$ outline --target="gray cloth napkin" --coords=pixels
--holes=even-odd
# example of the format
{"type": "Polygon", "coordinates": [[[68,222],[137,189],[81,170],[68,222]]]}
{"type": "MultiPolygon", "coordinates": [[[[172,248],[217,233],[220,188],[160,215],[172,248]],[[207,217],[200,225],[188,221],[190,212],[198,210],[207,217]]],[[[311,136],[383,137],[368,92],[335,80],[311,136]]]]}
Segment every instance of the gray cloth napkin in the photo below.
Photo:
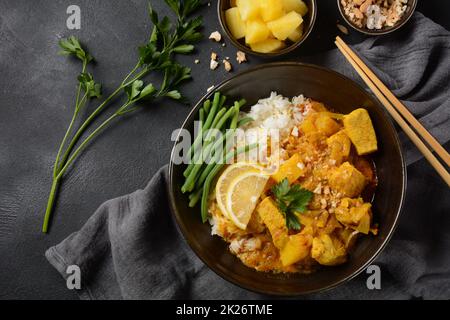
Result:
{"type": "MultiPolygon", "coordinates": [[[[78,292],[81,299],[174,299],[179,298],[200,299],[263,299],[268,297],[247,291],[225,281],[208,269],[192,252],[176,229],[169,210],[167,195],[167,167],[163,167],[154,176],[145,189],[106,202],[97,210],[80,231],[76,232],[46,252],[47,260],[66,278],[67,265],[78,265],[81,269],[82,287],[78,292]]],[[[370,38],[354,47],[382,79],[442,144],[450,139],[449,125],[450,121],[450,33],[420,14],[416,13],[409,24],[395,34],[383,37],[370,38]]],[[[382,290],[368,290],[366,286],[367,275],[361,275],[344,285],[329,291],[304,297],[314,299],[405,299],[414,297],[433,298],[450,298],[450,254],[449,219],[439,219],[442,212],[428,212],[428,218],[440,221],[435,228],[432,236],[413,220],[405,227],[408,231],[394,237],[375,263],[382,268],[382,290]]],[[[321,56],[312,57],[306,61],[328,66],[360,82],[359,78],[336,49],[321,56]]],[[[404,146],[409,164],[421,157],[413,145],[405,141],[404,146]]],[[[416,217],[424,212],[415,212],[416,217]]]]}

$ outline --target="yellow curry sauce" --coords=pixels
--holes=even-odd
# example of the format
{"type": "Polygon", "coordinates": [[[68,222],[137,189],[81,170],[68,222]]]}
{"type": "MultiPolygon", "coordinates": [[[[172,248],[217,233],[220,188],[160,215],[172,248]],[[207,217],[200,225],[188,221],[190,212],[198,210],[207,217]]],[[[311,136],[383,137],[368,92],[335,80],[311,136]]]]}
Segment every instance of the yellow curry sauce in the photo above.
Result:
{"type": "MultiPolygon", "coordinates": [[[[212,233],[218,235],[230,244],[230,251],[238,257],[245,265],[258,271],[311,273],[321,265],[330,266],[345,263],[358,235],[376,234],[377,230],[372,221],[371,201],[377,184],[375,167],[369,157],[357,153],[370,153],[376,151],[376,144],[370,136],[364,136],[374,128],[364,129],[364,109],[359,109],[347,116],[332,113],[321,103],[309,100],[310,111],[304,120],[297,127],[295,135],[291,134],[280,144],[284,150],[282,162],[276,173],[271,176],[246,229],[242,230],[238,228],[221,212],[214,197],[214,192],[210,198],[209,213],[214,221],[212,233]],[[302,226],[300,231],[287,230],[285,219],[278,209],[270,190],[272,186],[284,179],[288,179],[290,184],[298,184],[314,193],[306,212],[296,214],[302,226]]],[[[306,106],[301,104],[293,107],[301,109],[306,106]]]]}

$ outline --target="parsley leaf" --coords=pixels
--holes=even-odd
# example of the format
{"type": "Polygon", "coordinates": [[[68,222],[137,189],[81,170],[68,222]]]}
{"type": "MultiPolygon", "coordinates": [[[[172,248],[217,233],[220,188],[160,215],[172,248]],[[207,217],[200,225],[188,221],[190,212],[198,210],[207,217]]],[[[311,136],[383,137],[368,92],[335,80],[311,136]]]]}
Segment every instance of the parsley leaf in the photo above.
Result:
{"type": "Polygon", "coordinates": [[[272,191],[275,197],[276,202],[278,207],[285,217],[286,225],[288,229],[300,230],[301,226],[295,213],[296,212],[304,213],[307,209],[307,206],[311,199],[314,194],[310,191],[302,188],[297,184],[290,186],[287,178],[286,178],[276,185],[272,187],[272,191]]]}
{"type": "Polygon", "coordinates": [[[59,45],[62,50],[58,52],[60,53],[58,54],[65,55],[73,55],[87,64],[94,60],[92,56],[83,49],[79,41],[76,37],[72,36],[70,36],[70,37],[66,39],[62,39],[59,41],[59,45]]]}
{"type": "Polygon", "coordinates": [[[94,81],[92,74],[84,72],[78,76],[78,80],[81,86],[81,87],[85,92],[88,98],[100,98],[101,96],[101,84],[94,81]]]}

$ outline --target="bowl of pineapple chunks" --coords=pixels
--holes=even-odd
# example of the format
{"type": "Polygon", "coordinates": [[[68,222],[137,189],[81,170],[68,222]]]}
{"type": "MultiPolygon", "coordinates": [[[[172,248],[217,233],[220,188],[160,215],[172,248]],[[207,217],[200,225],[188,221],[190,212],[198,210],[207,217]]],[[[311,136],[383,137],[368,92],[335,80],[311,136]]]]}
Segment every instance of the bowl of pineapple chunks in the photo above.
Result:
{"type": "Polygon", "coordinates": [[[267,57],[271,57],[278,56],[289,53],[299,47],[305,40],[312,30],[316,17],[316,0],[219,0],[218,5],[218,10],[219,20],[224,31],[230,40],[238,49],[250,54],[267,57]]]}

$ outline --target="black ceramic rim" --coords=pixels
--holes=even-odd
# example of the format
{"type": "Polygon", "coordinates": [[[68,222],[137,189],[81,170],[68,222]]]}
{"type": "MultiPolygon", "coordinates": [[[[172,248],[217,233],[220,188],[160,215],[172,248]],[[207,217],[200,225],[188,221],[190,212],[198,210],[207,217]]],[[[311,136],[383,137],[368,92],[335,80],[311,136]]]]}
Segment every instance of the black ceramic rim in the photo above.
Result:
{"type": "Polygon", "coordinates": [[[261,53],[251,50],[251,48],[246,46],[242,44],[233,37],[226,24],[223,20],[222,11],[222,2],[227,0],[218,0],[217,10],[218,18],[222,29],[232,44],[240,50],[249,54],[258,56],[262,57],[271,58],[281,56],[290,53],[298,48],[308,37],[312,31],[314,27],[316,21],[317,11],[317,5],[316,0],[311,0],[312,4],[311,8],[307,8],[311,11],[311,19],[310,26],[303,35],[303,37],[298,41],[283,49],[282,50],[270,53],[261,53]]]}
{"type": "Polygon", "coordinates": [[[407,183],[407,174],[405,161],[397,132],[390,117],[387,112],[374,97],[370,94],[359,84],[347,77],[333,70],[316,65],[297,62],[274,62],[260,65],[253,67],[239,73],[215,86],[213,90],[204,95],[193,108],[182,125],[183,129],[198,112],[204,101],[212,96],[214,92],[219,91],[224,86],[242,75],[254,72],[263,69],[284,66],[295,66],[319,69],[319,70],[331,73],[344,79],[350,82],[357,87],[368,96],[373,103],[383,112],[385,118],[394,134],[394,136],[401,160],[403,178],[400,202],[393,224],[391,226],[388,234],[375,253],[358,269],[348,276],[341,279],[324,287],[296,293],[285,293],[276,291],[262,290],[256,287],[242,284],[207,262],[192,246],[188,236],[189,232],[182,223],[180,214],[177,209],[175,197],[172,191],[175,187],[173,173],[173,160],[175,147],[180,138],[180,133],[176,139],[171,154],[169,166],[169,184],[168,188],[169,196],[169,200],[172,216],[175,219],[177,228],[181,233],[191,249],[201,261],[222,278],[242,288],[258,293],[276,296],[297,296],[326,291],[334,288],[351,280],[358,275],[372,263],[384,249],[391,238],[398,224],[399,218],[403,208],[407,183]]]}
{"type": "Polygon", "coordinates": [[[412,16],[416,8],[417,2],[417,0],[411,0],[412,4],[408,3],[411,7],[411,8],[407,14],[407,15],[402,18],[400,22],[393,26],[385,29],[377,30],[371,30],[364,28],[360,28],[356,26],[349,20],[348,19],[343,11],[342,6],[340,2],[340,0],[337,0],[337,5],[340,13],[342,17],[349,26],[355,30],[364,34],[371,35],[385,35],[395,31],[399,29],[409,21],[409,20],[412,16]]]}

